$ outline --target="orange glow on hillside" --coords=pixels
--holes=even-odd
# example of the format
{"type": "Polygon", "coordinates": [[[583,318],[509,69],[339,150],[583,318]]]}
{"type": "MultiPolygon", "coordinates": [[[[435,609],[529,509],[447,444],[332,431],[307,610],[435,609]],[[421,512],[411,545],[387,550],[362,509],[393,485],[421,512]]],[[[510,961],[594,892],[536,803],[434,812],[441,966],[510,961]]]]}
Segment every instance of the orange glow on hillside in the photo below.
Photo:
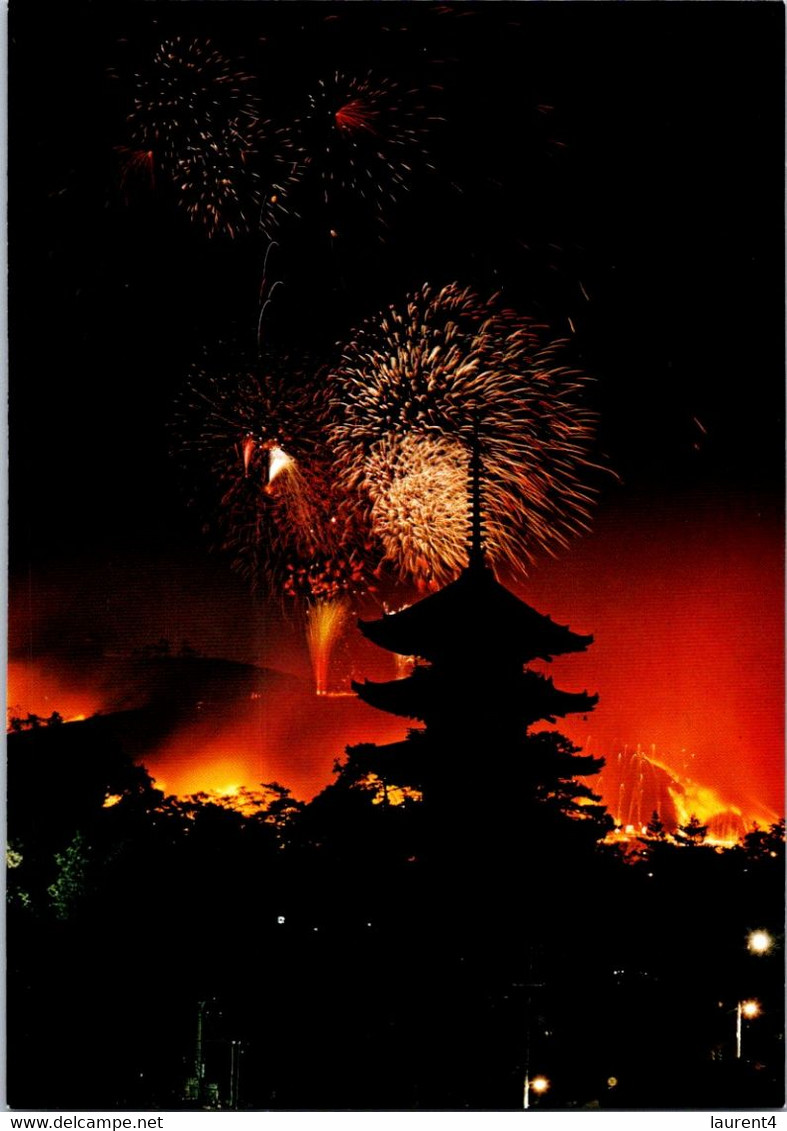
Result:
{"type": "Polygon", "coordinates": [[[277,696],[234,703],[232,711],[197,717],[145,758],[145,764],[160,789],[183,798],[203,791],[215,796],[233,796],[243,789],[257,791],[261,783],[280,782],[299,800],[308,800],[333,780],[332,768],[336,760],[342,761],[346,746],[376,738],[380,741],[396,741],[404,737],[407,727],[401,720],[388,718],[353,697],[316,696],[309,686],[280,692],[277,696]]]}
{"type": "Polygon", "coordinates": [[[66,679],[43,663],[33,663],[11,659],[7,671],[7,718],[25,718],[33,714],[44,720],[57,711],[65,722],[78,721],[90,717],[102,709],[103,698],[97,689],[81,685],[71,677],[66,679]]]}
{"type": "MultiPolygon", "coordinates": [[[[591,713],[559,719],[555,726],[587,754],[607,759],[603,773],[588,780],[621,826],[644,827],[655,808],[674,827],[695,815],[723,840],[755,821],[764,827],[784,814],[784,549],[780,522],[753,512],[748,502],[697,497],[690,506],[647,505],[640,518],[599,515],[594,529],[557,560],[539,561],[517,593],[537,610],[595,639],[585,653],[557,657],[543,668],[563,690],[599,692],[599,704],[591,713]]],[[[198,649],[233,659],[254,654],[262,665],[298,673],[300,690],[273,688],[241,704],[206,707],[145,756],[146,767],[169,791],[181,795],[277,780],[305,801],[332,781],[332,766],[350,744],[399,740],[408,724],[346,697],[315,696],[302,630],[254,607],[209,563],[199,570],[192,560],[161,572],[133,571],[120,600],[101,589],[106,571],[89,574],[90,606],[69,608],[65,586],[41,583],[33,594],[20,583],[9,609],[9,635],[13,658],[8,668],[8,704],[16,715],[60,713],[65,720],[137,705],[146,685],[139,675],[129,692],[126,660],[111,660],[118,670],[84,669],[78,660],[21,660],[38,636],[58,640],[59,656],[67,655],[68,625],[75,640],[88,638],[98,592],[109,639],[137,647],[164,634],[175,642],[187,637],[198,649]]],[[[338,690],[348,676],[380,680],[405,675],[409,664],[365,642],[356,628],[354,610],[343,625],[323,689],[338,690]]],[[[488,775],[489,763],[479,751],[478,776],[488,775]]],[[[290,472],[277,478],[277,486],[294,479],[290,472]]]]}
{"type": "Polygon", "coordinates": [[[177,759],[171,770],[155,773],[154,780],[157,788],[168,794],[184,797],[200,793],[205,793],[221,797],[231,797],[238,794],[243,785],[251,782],[256,768],[247,755],[231,755],[224,752],[212,750],[198,754],[193,758],[177,759]]]}

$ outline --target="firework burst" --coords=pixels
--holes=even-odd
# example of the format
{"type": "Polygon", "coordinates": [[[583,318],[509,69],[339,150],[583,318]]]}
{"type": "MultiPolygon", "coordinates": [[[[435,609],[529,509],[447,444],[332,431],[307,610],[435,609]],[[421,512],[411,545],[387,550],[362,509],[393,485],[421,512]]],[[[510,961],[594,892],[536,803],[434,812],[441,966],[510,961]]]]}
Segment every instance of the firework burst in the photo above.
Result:
{"type": "MultiPolygon", "coordinates": [[[[239,70],[208,41],[175,37],[159,45],[145,74],[138,75],[133,109],[128,118],[131,140],[131,161],[138,166],[144,162],[160,170],[174,185],[180,205],[212,235],[222,232],[232,236],[255,227],[262,197],[260,178],[253,165],[264,130],[251,76],[239,70]]],[[[124,177],[128,174],[129,158],[124,160],[124,177]]]]}
{"type": "Polygon", "coordinates": [[[176,414],[177,454],[192,484],[199,484],[197,504],[210,516],[206,528],[214,533],[219,547],[232,555],[234,567],[256,587],[306,600],[327,599],[363,588],[365,573],[358,547],[362,542],[350,500],[339,492],[330,460],[322,440],[324,407],[316,376],[303,376],[296,366],[268,361],[257,371],[249,368],[216,376],[197,368],[181,400],[176,414]]]}
{"type": "MultiPolygon", "coordinates": [[[[456,576],[467,563],[468,537],[468,448],[462,441],[441,435],[408,432],[400,435],[392,433],[374,445],[364,463],[363,476],[358,486],[361,503],[367,507],[367,519],[374,545],[382,548],[382,559],[378,571],[389,570],[402,582],[412,581],[420,589],[440,587],[456,576]]],[[[484,489],[485,545],[492,560],[500,560],[505,555],[507,532],[500,524],[499,516],[506,513],[508,498],[498,483],[488,482],[484,489]]]]}
{"type": "Polygon", "coordinates": [[[445,581],[456,575],[466,562],[467,526],[466,487],[467,479],[466,452],[461,443],[440,436],[409,434],[391,435],[375,444],[364,464],[363,477],[359,485],[362,497],[368,498],[368,517],[371,529],[383,550],[382,566],[391,568],[401,580],[411,579],[420,587],[445,581]]]}
{"type": "Polygon", "coordinates": [[[339,222],[349,209],[357,211],[359,205],[366,205],[377,219],[383,220],[386,206],[396,201],[409,187],[417,167],[430,168],[426,146],[430,123],[437,119],[429,116],[421,91],[401,87],[392,80],[367,75],[361,79],[337,72],[320,82],[310,96],[307,112],[297,120],[289,134],[290,148],[299,178],[318,186],[331,221],[339,222]]]}
{"type": "Polygon", "coordinates": [[[460,467],[465,475],[476,434],[483,454],[487,547],[495,563],[521,573],[538,550],[553,550],[586,525],[594,492],[582,482],[593,465],[589,456],[596,420],[584,403],[586,377],[560,361],[567,343],[548,339],[545,328],[504,308],[496,298],[482,302],[472,290],[452,284],[437,292],[426,284],[401,310],[394,308],[364,324],[346,348],[332,379],[334,418],[331,438],[347,487],[365,494],[372,522],[381,531],[388,558],[395,559],[400,573],[422,582],[430,574],[439,581],[458,569],[460,530],[466,542],[466,523],[447,499],[453,489],[463,506],[466,490],[460,487],[460,467]],[[396,551],[396,514],[406,521],[401,500],[419,498],[418,538],[402,533],[396,551]]]}

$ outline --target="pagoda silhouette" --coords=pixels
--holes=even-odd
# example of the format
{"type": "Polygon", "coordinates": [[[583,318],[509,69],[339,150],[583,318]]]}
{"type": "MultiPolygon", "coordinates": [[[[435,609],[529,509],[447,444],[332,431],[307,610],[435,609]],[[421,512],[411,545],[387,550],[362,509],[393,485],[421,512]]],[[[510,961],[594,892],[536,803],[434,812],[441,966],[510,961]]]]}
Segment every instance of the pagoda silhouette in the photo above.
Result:
{"type": "Polygon", "coordinates": [[[609,821],[597,795],[576,778],[599,773],[604,760],[582,756],[567,739],[553,731],[529,732],[535,723],[553,723],[571,713],[588,713],[599,699],[586,691],[574,693],[556,688],[551,678],[527,668],[528,663],[586,650],[594,637],[578,634],[533,609],[498,581],[487,559],[483,518],[481,456],[476,442],[470,465],[468,564],[453,582],[406,608],[373,621],[358,621],[363,636],[387,651],[416,659],[411,675],[386,682],[353,682],[353,688],[363,701],[380,710],[422,723],[405,740],[385,745],[368,744],[347,748],[352,777],[374,774],[386,785],[419,791],[433,844],[450,857],[513,841],[522,846],[552,827],[559,833],[582,825],[595,841],[607,831],[609,821]],[[481,795],[494,798],[482,833],[471,830],[481,795]]]}

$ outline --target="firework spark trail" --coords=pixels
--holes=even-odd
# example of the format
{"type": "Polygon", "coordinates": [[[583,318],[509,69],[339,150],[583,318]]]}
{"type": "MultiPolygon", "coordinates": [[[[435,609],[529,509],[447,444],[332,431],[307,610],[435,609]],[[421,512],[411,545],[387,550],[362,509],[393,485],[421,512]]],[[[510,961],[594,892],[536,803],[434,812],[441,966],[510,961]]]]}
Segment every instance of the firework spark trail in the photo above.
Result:
{"type": "Polygon", "coordinates": [[[255,215],[260,199],[259,177],[247,162],[253,143],[250,135],[243,136],[236,126],[215,128],[212,140],[200,147],[189,148],[174,164],[171,175],[178,191],[180,204],[192,219],[203,224],[209,236],[224,232],[232,238],[252,230],[255,215]]]}
{"type": "Polygon", "coordinates": [[[740,807],[727,801],[717,789],[700,784],[673,768],[671,759],[657,758],[655,745],[651,745],[647,755],[638,744],[635,749],[624,748],[608,758],[599,778],[592,783],[603,797],[616,824],[630,835],[638,835],[644,832],[653,812],[657,812],[669,830],[689,822],[693,815],[709,826],[709,843],[734,843],[758,821],[768,822],[772,817],[761,811],[743,812],[740,807]]]}
{"type": "Polygon", "coordinates": [[[152,192],[155,188],[156,183],[153,151],[125,146],[117,146],[116,151],[120,160],[120,184],[127,202],[130,197],[130,189],[132,182],[142,183],[152,192]]]}
{"type": "Polygon", "coordinates": [[[282,280],[276,280],[271,287],[267,296],[261,304],[257,328],[257,340],[258,348],[262,347],[262,331],[265,314],[272,301],[274,293],[278,287],[284,285],[282,280]]]}
{"type": "Polygon", "coordinates": [[[292,197],[303,181],[308,167],[307,156],[292,127],[273,127],[270,123],[266,123],[265,137],[269,171],[264,179],[266,188],[261,200],[258,215],[258,227],[271,240],[287,220],[302,218],[298,208],[293,202],[292,197]]]}
{"type": "MultiPolygon", "coordinates": [[[[595,492],[582,481],[593,465],[589,456],[595,430],[595,416],[584,404],[586,376],[561,362],[565,342],[547,340],[544,328],[502,307],[496,297],[482,302],[472,290],[452,284],[436,292],[427,284],[400,309],[394,308],[363,325],[347,347],[333,376],[331,441],[347,488],[365,493],[374,520],[380,527],[388,558],[394,557],[390,523],[397,504],[380,488],[386,479],[397,495],[406,488],[405,460],[429,459],[408,437],[455,444],[452,456],[443,448],[430,475],[448,479],[450,464],[457,488],[460,462],[466,470],[477,427],[485,468],[485,509],[492,560],[521,574],[538,550],[552,551],[586,526],[595,492]]],[[[454,509],[438,503],[442,491],[436,489],[432,517],[419,528],[431,536],[416,555],[402,544],[399,571],[423,582],[428,572],[419,562],[426,556],[435,580],[444,579],[457,565],[458,518],[454,509]]],[[[425,491],[431,478],[423,468],[424,481],[425,491]]]]}
{"type": "MultiPolygon", "coordinates": [[[[263,306],[266,301],[266,291],[268,291],[268,281],[269,261],[274,251],[279,248],[278,242],[274,240],[270,240],[267,247],[263,261],[262,276],[260,284],[259,297],[260,305],[263,306]]],[[[282,280],[276,280],[273,284],[268,293],[268,299],[277,286],[282,280]]]]}
{"type": "Polygon", "coordinates": [[[269,261],[273,253],[279,246],[277,241],[270,239],[263,260],[262,275],[259,292],[259,302],[260,310],[257,327],[257,345],[258,351],[262,351],[263,324],[266,312],[278,287],[284,285],[283,280],[277,278],[269,288],[268,281],[269,261]]]}
{"type": "Polygon", "coordinates": [[[329,666],[331,654],[349,618],[350,607],[348,602],[341,600],[326,601],[322,600],[315,603],[308,611],[307,630],[307,640],[313,668],[316,695],[325,695],[329,690],[328,682],[329,666]]]}

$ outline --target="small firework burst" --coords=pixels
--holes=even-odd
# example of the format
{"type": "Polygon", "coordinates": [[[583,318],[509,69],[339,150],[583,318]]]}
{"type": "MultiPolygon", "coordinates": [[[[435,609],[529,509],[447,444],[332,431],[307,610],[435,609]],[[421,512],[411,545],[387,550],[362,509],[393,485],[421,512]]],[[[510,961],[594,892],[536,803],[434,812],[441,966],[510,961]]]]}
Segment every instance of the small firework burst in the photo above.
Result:
{"type": "Polygon", "coordinates": [[[250,367],[215,375],[197,368],[179,404],[176,419],[176,454],[186,468],[192,490],[196,487],[197,504],[207,515],[206,527],[215,534],[219,547],[231,553],[235,568],[256,587],[303,599],[329,598],[363,588],[365,576],[362,556],[356,548],[362,542],[352,501],[340,492],[323,439],[324,401],[316,375],[286,361],[269,359],[257,369],[250,367]]]}
{"type": "Polygon", "coordinates": [[[307,112],[297,120],[290,134],[290,147],[299,168],[298,178],[317,185],[324,205],[330,209],[330,221],[365,203],[377,219],[383,219],[386,205],[395,202],[409,188],[416,168],[430,167],[426,147],[431,121],[423,91],[403,87],[386,78],[346,76],[338,71],[319,83],[310,96],[307,112]]]}
{"type": "MultiPolygon", "coordinates": [[[[260,178],[254,162],[266,129],[260,120],[258,100],[253,92],[253,80],[215,49],[210,41],[177,37],[163,42],[155,52],[146,73],[138,75],[133,109],[128,118],[131,141],[131,171],[140,164],[160,170],[174,185],[180,205],[212,235],[223,232],[233,236],[256,226],[262,195],[260,178]]],[[[130,162],[126,158],[123,175],[128,176],[130,162]]]]}
{"type": "Polygon", "coordinates": [[[207,136],[213,124],[242,120],[253,123],[258,119],[256,100],[250,90],[251,77],[240,71],[207,40],[185,39],[179,36],[163,42],[154,53],[148,73],[138,77],[134,108],[129,120],[134,136],[144,149],[152,149],[170,162],[175,162],[184,150],[207,136]]]}
{"type": "MultiPolygon", "coordinates": [[[[346,481],[352,488],[377,493],[371,504],[379,523],[386,514],[386,557],[393,553],[390,522],[395,512],[379,487],[383,468],[397,497],[407,489],[407,458],[422,466],[419,443],[442,441],[447,446],[430,474],[456,477],[460,463],[466,471],[476,434],[483,454],[488,548],[495,563],[521,573],[537,551],[553,549],[585,526],[594,493],[583,481],[592,466],[590,454],[596,419],[584,402],[586,376],[560,361],[567,343],[548,339],[545,328],[508,310],[495,298],[483,301],[471,289],[452,284],[436,292],[427,284],[400,309],[393,308],[362,326],[346,348],[334,376],[332,443],[346,481]]],[[[434,514],[419,529],[431,536],[424,552],[403,549],[397,565],[400,571],[421,581],[427,575],[420,561],[430,559],[437,579],[456,568],[458,519],[450,505],[435,504],[434,514]]]]}

